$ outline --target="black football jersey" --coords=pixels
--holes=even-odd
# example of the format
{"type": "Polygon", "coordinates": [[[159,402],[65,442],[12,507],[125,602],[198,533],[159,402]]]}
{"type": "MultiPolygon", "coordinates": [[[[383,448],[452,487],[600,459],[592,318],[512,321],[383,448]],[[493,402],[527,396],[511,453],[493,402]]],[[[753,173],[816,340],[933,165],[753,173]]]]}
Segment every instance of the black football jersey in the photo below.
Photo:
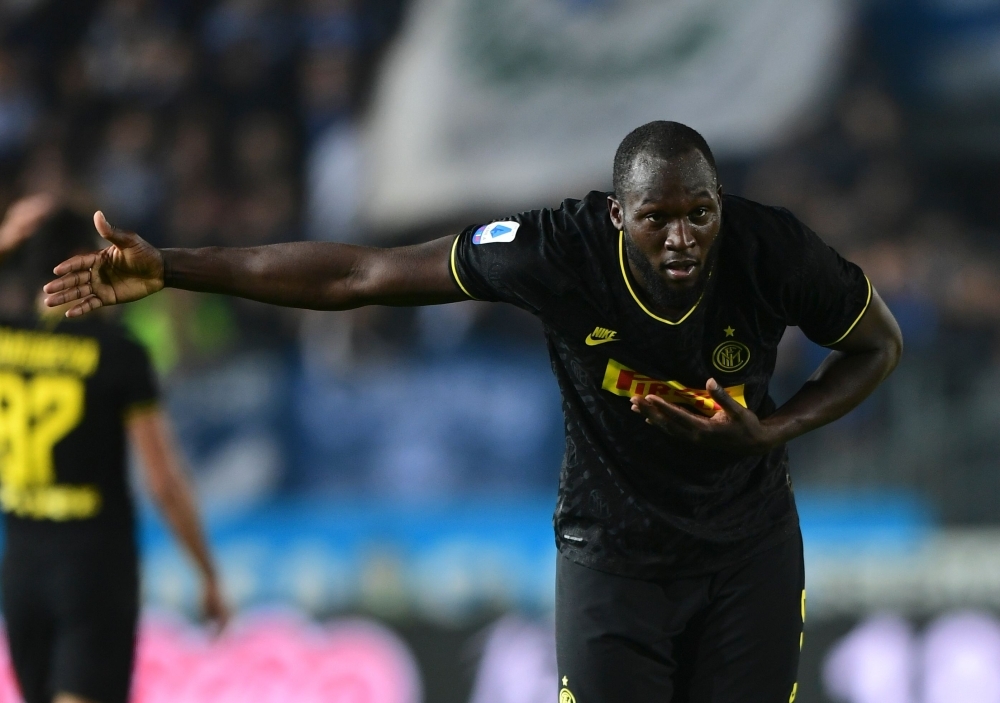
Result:
{"type": "Polygon", "coordinates": [[[79,321],[63,321],[51,329],[33,321],[0,323],[0,506],[4,513],[8,540],[14,544],[41,536],[101,529],[132,537],[134,514],[127,476],[126,424],[129,414],[156,401],[158,388],[145,350],[117,326],[90,318],[79,321]]]}
{"type": "Polygon", "coordinates": [[[643,304],[627,264],[623,235],[611,224],[606,193],[592,192],[582,200],[567,200],[557,209],[534,210],[486,225],[470,227],[456,238],[451,255],[451,271],[461,289],[472,298],[512,303],[534,314],[543,322],[553,369],[562,392],[566,440],[554,526],[558,550],[580,564],[625,575],[651,577],[708,572],[779,542],[798,528],[784,445],[763,456],[739,457],[672,439],[631,411],[630,396],[652,393],[707,415],[716,409],[704,386],[713,376],[732,397],[763,419],[776,409],[767,391],[784,328],[798,325],[812,341],[831,346],[846,336],[868,308],[872,286],[858,267],[840,257],[788,211],[725,195],[717,257],[700,301],[674,321],[660,317],[643,304]]]}

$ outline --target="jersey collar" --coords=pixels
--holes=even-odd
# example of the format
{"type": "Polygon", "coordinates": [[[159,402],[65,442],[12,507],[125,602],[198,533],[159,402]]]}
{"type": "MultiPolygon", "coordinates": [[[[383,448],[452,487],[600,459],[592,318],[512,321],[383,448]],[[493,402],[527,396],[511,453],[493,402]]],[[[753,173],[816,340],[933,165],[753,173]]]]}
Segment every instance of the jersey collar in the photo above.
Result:
{"type": "Polygon", "coordinates": [[[675,326],[682,324],[685,320],[689,318],[702,301],[705,291],[703,291],[701,295],[692,307],[681,317],[675,321],[670,320],[659,316],[650,311],[637,295],[630,282],[626,269],[624,250],[624,230],[620,231],[618,252],[621,271],[626,286],[631,296],[638,305],[647,315],[660,322],[668,325],[675,326]]]}

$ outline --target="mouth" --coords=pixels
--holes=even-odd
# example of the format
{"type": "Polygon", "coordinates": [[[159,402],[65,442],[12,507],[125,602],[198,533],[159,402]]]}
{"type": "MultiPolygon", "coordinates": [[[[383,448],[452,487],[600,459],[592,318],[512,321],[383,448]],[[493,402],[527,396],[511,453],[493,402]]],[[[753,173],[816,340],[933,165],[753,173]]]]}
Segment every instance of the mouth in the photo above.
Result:
{"type": "Polygon", "coordinates": [[[660,267],[668,281],[684,282],[689,281],[695,278],[700,264],[694,259],[680,259],[667,262],[660,267]]]}

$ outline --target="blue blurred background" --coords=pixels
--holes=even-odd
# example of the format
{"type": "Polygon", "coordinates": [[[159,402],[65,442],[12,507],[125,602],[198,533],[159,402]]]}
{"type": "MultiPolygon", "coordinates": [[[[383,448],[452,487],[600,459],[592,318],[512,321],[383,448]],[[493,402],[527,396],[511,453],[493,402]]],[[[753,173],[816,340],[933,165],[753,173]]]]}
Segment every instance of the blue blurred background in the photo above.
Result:
{"type": "MultiPolygon", "coordinates": [[[[1000,2],[993,0],[319,0],[284,3],[267,0],[0,0],[0,206],[27,192],[50,191],[165,246],[251,245],[307,238],[384,245],[418,242],[480,222],[610,186],[611,158],[621,136],[647,119],[678,119],[702,131],[717,152],[725,190],[791,209],[833,246],[861,265],[894,311],[906,335],[906,358],[891,380],[851,415],[794,443],[790,454],[806,539],[809,604],[799,701],[1000,701],[1000,226],[1000,2]],[[942,646],[958,664],[921,666],[926,651],[942,646]],[[866,645],[890,657],[869,672],[866,645]],[[954,630],[967,649],[939,645],[954,630]]],[[[549,626],[554,564],[550,520],[563,444],[559,400],[537,321],[516,309],[473,302],[416,310],[379,308],[333,313],[302,312],[172,290],[123,309],[122,320],[150,348],[208,520],[230,596],[244,612],[281,603],[320,621],[357,613],[387,625],[414,659],[416,683],[398,701],[551,701],[555,691],[549,626]]],[[[148,510],[143,529],[149,607],[194,616],[194,575],[148,510]]],[[[826,354],[791,328],[782,344],[773,393],[779,401],[793,393],[826,354]]],[[[16,291],[0,282],[0,306],[13,304],[16,291]]]]}

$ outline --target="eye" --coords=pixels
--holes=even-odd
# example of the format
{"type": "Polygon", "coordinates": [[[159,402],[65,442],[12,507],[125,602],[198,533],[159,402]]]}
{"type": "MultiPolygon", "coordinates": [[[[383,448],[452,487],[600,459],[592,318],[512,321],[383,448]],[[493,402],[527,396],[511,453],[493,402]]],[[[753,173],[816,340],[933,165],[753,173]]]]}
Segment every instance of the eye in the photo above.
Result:
{"type": "Polygon", "coordinates": [[[650,213],[644,218],[647,220],[654,223],[658,223],[663,221],[663,216],[659,213],[650,213]]]}
{"type": "Polygon", "coordinates": [[[709,210],[704,207],[700,207],[693,210],[690,214],[690,218],[693,220],[704,220],[709,214],[709,210]]]}

